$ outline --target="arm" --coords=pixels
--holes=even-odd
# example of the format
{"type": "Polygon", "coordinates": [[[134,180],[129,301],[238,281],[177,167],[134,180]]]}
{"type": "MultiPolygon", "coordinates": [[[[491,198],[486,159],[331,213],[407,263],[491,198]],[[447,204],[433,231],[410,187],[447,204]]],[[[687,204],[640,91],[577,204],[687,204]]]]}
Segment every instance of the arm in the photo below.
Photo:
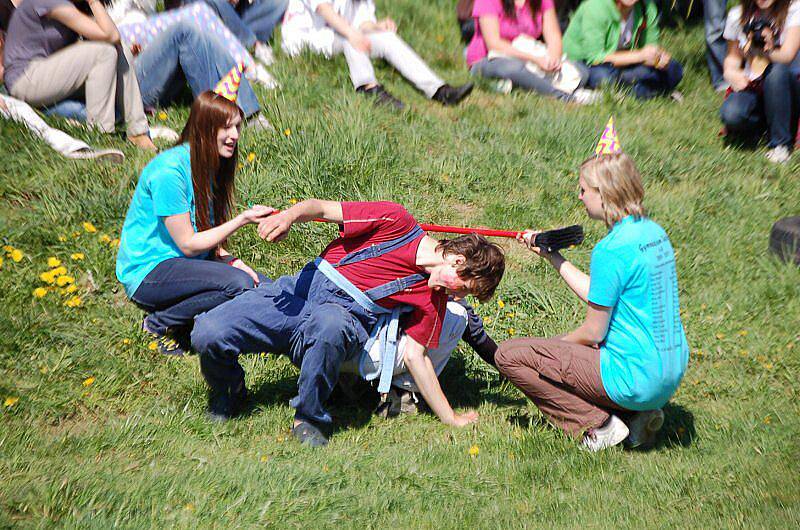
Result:
{"type": "Polygon", "coordinates": [[[407,341],[404,353],[404,362],[426,402],[443,423],[454,426],[464,426],[477,420],[479,415],[474,411],[469,411],[464,414],[455,414],[441,388],[432,363],[426,353],[425,348],[411,337],[407,335],[407,341]]]}
{"type": "Polygon", "coordinates": [[[88,40],[105,42],[116,44],[120,42],[120,35],[115,25],[99,0],[89,0],[88,3],[94,18],[85,15],[72,5],[62,5],[53,9],[47,16],[63,24],[88,40]]]}
{"type": "Polygon", "coordinates": [[[321,3],[316,9],[316,13],[320,15],[332,29],[349,41],[355,48],[363,52],[369,52],[370,48],[369,40],[357,29],[353,27],[350,23],[336,12],[331,3],[321,3]]]}
{"type": "Polygon", "coordinates": [[[551,57],[556,58],[560,61],[563,53],[562,40],[562,35],[555,9],[549,9],[543,13],[543,37],[547,47],[548,53],[551,57]]]}
{"type": "Polygon", "coordinates": [[[340,202],[315,199],[308,199],[296,204],[290,208],[268,217],[259,220],[258,234],[263,239],[273,242],[277,242],[285,238],[293,224],[306,222],[319,219],[329,222],[342,224],[343,220],[342,206],[340,202]]]}
{"type": "Polygon", "coordinates": [[[730,85],[733,90],[738,92],[746,89],[750,81],[746,75],[742,66],[744,58],[737,41],[733,40],[728,40],[728,52],[723,63],[723,77],[730,85]]]}
{"type": "Polygon", "coordinates": [[[589,303],[585,320],[578,328],[563,337],[562,340],[579,344],[590,346],[596,346],[603,342],[607,333],[611,315],[612,308],[597,305],[589,303]]]}
{"type": "MultiPolygon", "coordinates": [[[[786,29],[784,41],[780,47],[774,48],[767,52],[767,56],[771,62],[775,63],[788,64],[792,63],[800,50],[800,27],[794,26],[786,29]]],[[[773,37],[770,32],[769,41],[773,37]]],[[[766,28],[764,31],[767,32],[766,28]]]]}
{"type": "Polygon", "coordinates": [[[549,253],[538,247],[531,246],[534,238],[538,231],[527,230],[518,236],[518,241],[526,246],[539,256],[548,260],[564,280],[572,291],[585,303],[588,301],[588,297],[590,282],[590,276],[580,270],[567,260],[558,252],[549,253]]]}
{"type": "Polygon", "coordinates": [[[494,359],[498,346],[492,338],[486,331],[483,324],[483,319],[474,310],[472,306],[463,299],[454,300],[467,310],[467,325],[462,336],[462,340],[468,344],[486,363],[496,368],[496,364],[494,359]]]}
{"type": "Polygon", "coordinates": [[[213,228],[197,233],[192,225],[189,212],[168,216],[164,218],[165,225],[171,237],[182,253],[188,257],[192,257],[216,248],[238,229],[250,223],[255,223],[276,210],[263,206],[258,206],[246,210],[227,222],[213,228]]]}
{"type": "Polygon", "coordinates": [[[551,71],[556,69],[560,64],[560,56],[558,61],[552,61],[550,56],[546,57],[537,57],[526,53],[517,49],[507,40],[500,36],[499,27],[499,19],[493,14],[478,17],[478,22],[480,26],[481,33],[488,50],[535,64],[546,71],[551,71]]]}

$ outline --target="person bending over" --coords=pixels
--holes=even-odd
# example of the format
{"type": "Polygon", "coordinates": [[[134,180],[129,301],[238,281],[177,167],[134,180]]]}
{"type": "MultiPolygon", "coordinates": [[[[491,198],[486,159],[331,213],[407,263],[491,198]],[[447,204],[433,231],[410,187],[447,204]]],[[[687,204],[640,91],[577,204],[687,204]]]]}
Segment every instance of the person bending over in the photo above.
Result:
{"type": "MultiPolygon", "coordinates": [[[[658,11],[654,0],[586,0],[578,7],[564,35],[564,49],[569,59],[581,63],[588,71],[588,87],[597,88],[607,82],[631,87],[636,98],[646,99],[672,93],[682,78],[684,69],[665,49],[659,46],[658,11]]],[[[681,99],[679,93],[673,93],[674,98],[681,99]]]]}
{"type": "Polygon", "coordinates": [[[731,89],[720,110],[721,118],[728,132],[749,134],[760,133],[766,124],[769,140],[767,158],[774,163],[784,163],[789,160],[794,142],[800,108],[800,84],[797,71],[791,67],[800,49],[800,2],[789,0],[742,0],[741,4],[731,9],[728,15],[723,35],[728,43],[728,53],[724,62],[724,76],[731,89]]]}
{"type": "Polygon", "coordinates": [[[402,206],[389,202],[337,202],[309,199],[260,222],[259,235],[271,242],[283,239],[295,223],[320,219],[340,225],[340,236],[329,244],[317,259],[307,264],[298,274],[267,282],[196,318],[191,345],[199,353],[201,371],[210,388],[209,411],[214,418],[227,419],[237,414],[246,396],[244,373],[237,360],[240,354],[264,351],[287,355],[300,370],[297,395],[289,402],[296,410],[292,433],[302,442],[315,446],[326,445],[332,419],[325,406],[345,361],[357,362],[359,372],[366,380],[379,379],[378,392],[389,392],[398,354],[429,407],[445,424],[462,426],[477,420],[477,412],[455,413],[441,389],[428,350],[438,349],[449,296],[462,297],[473,293],[480,301],[491,298],[504,272],[504,257],[501,248],[474,234],[440,242],[425,235],[413,217],[402,206]],[[403,351],[397,351],[397,332],[401,327],[408,336],[403,351]],[[380,345],[379,363],[368,354],[376,339],[380,345]]]}
{"type": "MultiPolygon", "coordinates": [[[[586,318],[578,328],[560,337],[512,339],[501,344],[496,356],[497,368],[532,401],[552,424],[573,436],[581,437],[584,448],[596,451],[618,444],[630,436],[629,446],[644,446],[652,443],[655,433],[663,423],[662,407],[678,388],[688,362],[688,347],[680,316],[674,251],[667,235],[659,225],[647,217],[642,203],[644,192],[639,174],[632,160],[624,152],[591,156],[580,167],[580,197],[590,218],[602,221],[610,231],[593,249],[589,276],[582,272],[558,253],[548,253],[537,247],[531,249],[551,264],[580,299],[588,305],[586,318]]],[[[529,246],[535,232],[526,231],[521,238],[529,246]]]]}
{"type": "Polygon", "coordinates": [[[121,46],[118,31],[99,0],[90,0],[87,6],[93,16],[88,16],[75,7],[86,3],[66,0],[25,0],[17,9],[9,25],[5,48],[5,82],[11,95],[35,107],[47,106],[66,99],[81,88],[85,94],[89,124],[106,133],[114,132],[115,125],[115,106],[121,104],[120,113],[124,118],[129,140],[140,148],[155,151],[155,146],[148,135],[148,126],[130,52],[121,46]],[[85,40],[78,41],[79,36],[85,40]]]}
{"type": "Polygon", "coordinates": [[[404,108],[404,104],[389,94],[377,80],[370,58],[383,58],[394,67],[418,89],[428,97],[445,105],[456,105],[471,92],[473,85],[468,83],[459,87],[452,87],[439,78],[419,56],[398,36],[396,23],[388,17],[378,22],[375,15],[375,3],[371,0],[290,0],[282,29],[282,48],[289,56],[296,56],[304,49],[330,57],[343,52],[348,65],[351,80],[357,92],[374,97],[378,103],[389,105],[399,109],[404,108]]]}
{"type": "Polygon", "coordinates": [[[124,222],[115,271],[129,298],[148,313],[142,324],[143,330],[157,338],[160,351],[167,354],[182,354],[195,316],[216,306],[257,285],[260,279],[252,269],[226,251],[224,245],[228,237],[241,227],[256,222],[274,210],[259,205],[233,216],[234,180],[238,157],[238,140],[243,113],[234,102],[212,91],[206,91],[195,99],[178,145],[154,158],[142,171],[124,222]]]}

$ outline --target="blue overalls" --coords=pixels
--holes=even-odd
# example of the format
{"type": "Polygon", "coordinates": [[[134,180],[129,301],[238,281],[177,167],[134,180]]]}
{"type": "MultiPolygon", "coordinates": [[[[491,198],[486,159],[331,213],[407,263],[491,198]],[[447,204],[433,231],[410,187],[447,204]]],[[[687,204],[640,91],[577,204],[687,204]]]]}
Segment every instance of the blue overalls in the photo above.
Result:
{"type": "MultiPolygon", "coordinates": [[[[319,259],[307,264],[297,275],[282,277],[273,282],[263,282],[257,287],[197,317],[192,334],[192,347],[199,353],[202,373],[213,390],[244,388],[244,373],[238,362],[238,354],[264,351],[287,355],[300,370],[298,381],[298,395],[290,401],[296,411],[295,418],[326,427],[333,421],[323,406],[339,378],[339,369],[342,362],[364,352],[364,348],[377,333],[376,324],[387,319],[392,311],[356,300],[321,271],[319,259]]],[[[424,236],[422,229],[417,227],[405,235],[393,240],[373,245],[347,255],[330,268],[372,259],[395,250],[424,236]]],[[[423,274],[414,274],[371,289],[363,293],[373,302],[392,295],[426,279],[423,274]]],[[[394,363],[388,363],[387,391],[394,363]]],[[[366,377],[374,377],[379,374],[371,373],[366,377]]]]}

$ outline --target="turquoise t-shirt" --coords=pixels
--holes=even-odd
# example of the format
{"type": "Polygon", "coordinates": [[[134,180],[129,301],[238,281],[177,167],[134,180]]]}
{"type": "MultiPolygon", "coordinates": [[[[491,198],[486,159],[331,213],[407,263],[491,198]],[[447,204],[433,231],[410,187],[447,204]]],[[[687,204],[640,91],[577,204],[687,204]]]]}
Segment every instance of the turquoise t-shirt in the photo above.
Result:
{"type": "MultiPolygon", "coordinates": [[[[195,206],[191,173],[190,153],[188,144],[183,144],[162,153],[152,160],[143,170],[136,188],[124,222],[116,265],[116,277],[122,283],[129,298],[133,296],[143,280],[158,264],[167,259],[178,257],[186,258],[171,237],[164,223],[165,217],[189,212],[195,232],[195,206]]],[[[204,253],[193,258],[204,259],[208,256],[204,253]]]]}
{"type": "Polygon", "coordinates": [[[662,228],[650,219],[628,216],[614,225],[609,233],[594,248],[591,259],[589,301],[594,304],[612,308],[608,332],[601,346],[601,378],[607,394],[616,403],[629,410],[650,410],[662,407],[676,391],[686,369],[688,361],[688,347],[679,311],[678,288],[674,252],[668,237],[662,228]]]}

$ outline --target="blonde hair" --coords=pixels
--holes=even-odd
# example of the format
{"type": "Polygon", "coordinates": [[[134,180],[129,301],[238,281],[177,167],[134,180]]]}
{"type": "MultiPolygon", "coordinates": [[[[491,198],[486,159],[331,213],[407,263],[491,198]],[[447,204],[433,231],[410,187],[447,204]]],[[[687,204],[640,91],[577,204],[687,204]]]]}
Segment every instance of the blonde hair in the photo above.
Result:
{"type": "Polygon", "coordinates": [[[632,159],[625,153],[603,155],[595,155],[582,162],[580,169],[580,174],[588,185],[598,189],[603,203],[604,221],[609,228],[626,216],[633,215],[638,218],[646,215],[643,203],[644,191],[640,175],[632,159]]]}

